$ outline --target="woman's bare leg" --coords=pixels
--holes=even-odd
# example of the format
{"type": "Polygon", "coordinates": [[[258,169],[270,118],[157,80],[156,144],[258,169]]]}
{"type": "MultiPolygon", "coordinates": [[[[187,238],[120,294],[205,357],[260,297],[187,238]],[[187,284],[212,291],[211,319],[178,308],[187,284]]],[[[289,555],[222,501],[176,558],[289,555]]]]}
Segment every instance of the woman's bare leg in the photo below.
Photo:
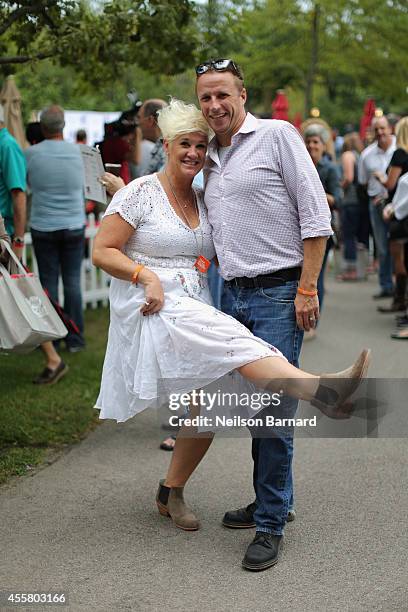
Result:
{"type": "Polygon", "coordinates": [[[237,370],[245,377],[257,384],[262,388],[298,399],[307,400],[329,417],[338,419],[350,417],[354,410],[353,405],[349,400],[367,374],[371,359],[371,353],[370,349],[364,349],[353,364],[348,368],[340,372],[318,376],[312,375],[293,366],[281,357],[267,357],[241,367],[237,370]]]}
{"type": "MultiPolygon", "coordinates": [[[[170,464],[165,482],[165,486],[170,487],[184,487],[187,481],[205,455],[212,442],[214,436],[214,432],[197,433],[197,427],[183,425],[178,432],[170,464]]],[[[193,417],[199,415],[199,408],[192,406],[190,410],[190,416],[193,417]]]]}
{"type": "Polygon", "coordinates": [[[51,341],[41,344],[41,348],[45,356],[46,360],[46,365],[49,369],[54,370],[58,367],[61,362],[61,358],[58,353],[54,347],[53,343],[51,341]]]}
{"type": "Polygon", "coordinates": [[[319,385],[320,377],[301,370],[292,365],[283,358],[274,356],[261,359],[238,368],[241,375],[255,383],[259,383],[260,386],[276,392],[283,392],[283,394],[298,399],[311,401],[315,396],[319,385]]]}

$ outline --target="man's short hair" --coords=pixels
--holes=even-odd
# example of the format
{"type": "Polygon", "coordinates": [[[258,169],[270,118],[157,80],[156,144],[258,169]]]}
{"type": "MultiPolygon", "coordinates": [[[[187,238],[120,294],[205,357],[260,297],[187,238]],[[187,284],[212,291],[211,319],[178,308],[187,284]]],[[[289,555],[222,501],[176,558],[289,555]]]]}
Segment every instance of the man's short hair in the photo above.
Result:
{"type": "Polygon", "coordinates": [[[86,141],[87,137],[87,134],[85,130],[83,129],[79,129],[76,133],[76,140],[81,141],[86,141]]]}
{"type": "Polygon", "coordinates": [[[4,123],[4,108],[0,103],[0,123],[4,123]]]}
{"type": "MultiPolygon", "coordinates": [[[[216,72],[214,73],[230,72],[233,76],[238,89],[241,93],[245,86],[244,81],[244,74],[242,68],[234,61],[225,69],[223,70],[217,70],[210,66],[207,72],[216,72]]],[[[196,84],[200,77],[201,75],[196,74],[196,84]]],[[[207,61],[201,63],[206,65],[207,61]]],[[[208,63],[212,61],[213,60],[208,60],[208,63]]]]}
{"type": "Polygon", "coordinates": [[[152,99],[144,102],[143,107],[143,116],[146,117],[153,116],[156,120],[158,111],[162,109],[168,105],[164,100],[156,99],[152,99]]]}
{"type": "Polygon", "coordinates": [[[65,125],[64,114],[64,110],[60,107],[56,105],[52,105],[43,110],[40,117],[40,123],[42,128],[46,133],[50,135],[54,135],[62,133],[63,129],[65,125]]]}
{"type": "Polygon", "coordinates": [[[26,127],[26,138],[30,145],[38,144],[44,140],[44,136],[39,122],[29,122],[26,127]]]}
{"type": "Polygon", "coordinates": [[[240,92],[244,89],[245,85],[244,83],[242,70],[240,69],[242,77],[243,78],[241,78],[232,72],[234,79],[236,86],[237,84],[238,91],[240,91],[240,92]]]}

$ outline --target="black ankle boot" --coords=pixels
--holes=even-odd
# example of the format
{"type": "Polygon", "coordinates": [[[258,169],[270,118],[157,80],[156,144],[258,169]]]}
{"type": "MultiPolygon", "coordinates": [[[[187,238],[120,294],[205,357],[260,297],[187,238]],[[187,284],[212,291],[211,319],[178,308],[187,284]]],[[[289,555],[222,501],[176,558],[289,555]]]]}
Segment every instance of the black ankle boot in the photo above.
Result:
{"type": "Polygon", "coordinates": [[[381,306],[377,308],[378,312],[385,313],[401,312],[405,311],[406,305],[407,275],[396,275],[396,282],[393,300],[389,307],[381,307],[381,306]]]}

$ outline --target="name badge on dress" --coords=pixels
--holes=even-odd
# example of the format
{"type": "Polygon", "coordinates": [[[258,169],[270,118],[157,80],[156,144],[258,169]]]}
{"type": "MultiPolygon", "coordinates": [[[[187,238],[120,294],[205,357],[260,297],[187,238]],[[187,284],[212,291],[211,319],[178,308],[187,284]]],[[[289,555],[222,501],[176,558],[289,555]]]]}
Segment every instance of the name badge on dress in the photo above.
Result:
{"type": "Polygon", "coordinates": [[[193,265],[198,271],[203,273],[207,272],[211,264],[211,262],[206,258],[202,255],[199,255],[193,265]]]}

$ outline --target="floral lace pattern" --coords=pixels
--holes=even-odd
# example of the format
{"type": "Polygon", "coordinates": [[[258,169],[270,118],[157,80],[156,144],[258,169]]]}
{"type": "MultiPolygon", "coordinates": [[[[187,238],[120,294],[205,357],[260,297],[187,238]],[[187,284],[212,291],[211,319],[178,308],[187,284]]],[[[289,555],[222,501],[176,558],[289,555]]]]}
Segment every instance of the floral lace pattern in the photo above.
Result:
{"type": "Polygon", "coordinates": [[[186,267],[191,268],[199,253],[203,255],[208,259],[212,259],[215,255],[211,234],[211,228],[209,224],[201,190],[195,189],[200,218],[200,226],[194,230],[189,228],[176,213],[170,203],[156,174],[136,179],[115,194],[104,215],[117,213],[136,230],[124,247],[123,252],[134,261],[151,267],[168,268],[186,267]]]}
{"type": "Polygon", "coordinates": [[[202,292],[205,287],[202,277],[201,273],[197,272],[186,274],[182,272],[177,272],[174,278],[180,283],[182,287],[185,292],[189,297],[196,298],[200,296],[202,292]]]}

